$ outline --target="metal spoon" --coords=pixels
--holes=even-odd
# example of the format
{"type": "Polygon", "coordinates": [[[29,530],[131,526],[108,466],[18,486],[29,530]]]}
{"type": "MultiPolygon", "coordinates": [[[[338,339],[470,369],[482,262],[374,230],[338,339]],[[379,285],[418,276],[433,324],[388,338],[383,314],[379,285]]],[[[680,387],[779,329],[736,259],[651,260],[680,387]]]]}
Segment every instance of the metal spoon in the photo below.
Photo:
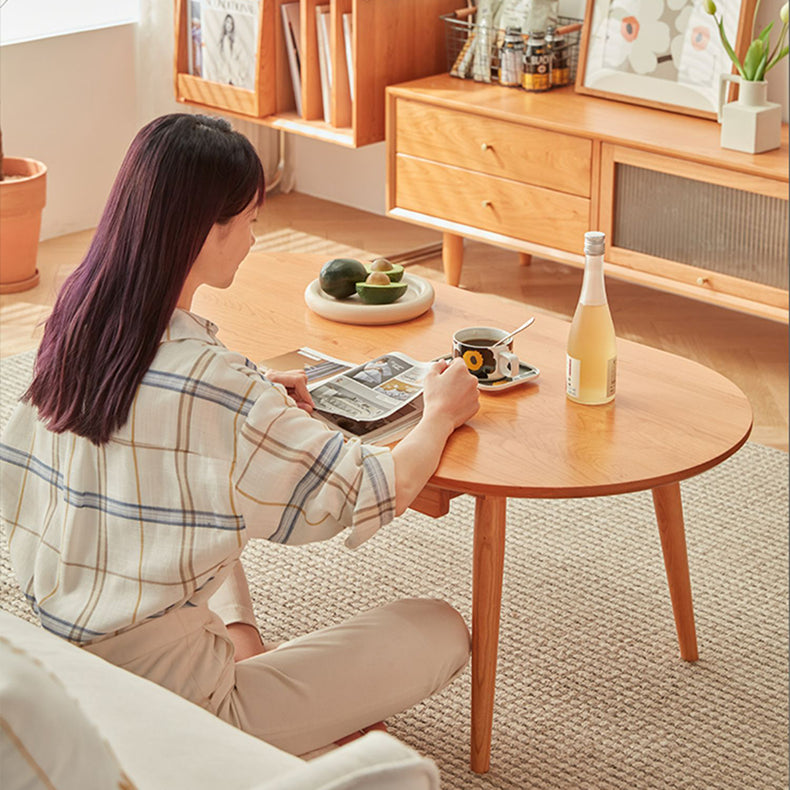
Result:
{"type": "Polygon", "coordinates": [[[523,330],[527,328],[536,320],[533,316],[525,322],[515,330],[494,343],[492,347],[495,347],[508,342],[517,334],[523,330]]]}

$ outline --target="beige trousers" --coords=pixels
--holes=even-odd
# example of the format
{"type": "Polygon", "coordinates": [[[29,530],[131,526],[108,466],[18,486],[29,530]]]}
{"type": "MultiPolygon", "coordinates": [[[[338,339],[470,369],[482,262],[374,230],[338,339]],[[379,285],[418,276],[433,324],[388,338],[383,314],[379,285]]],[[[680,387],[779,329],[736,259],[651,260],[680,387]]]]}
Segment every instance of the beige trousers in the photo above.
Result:
{"type": "Polygon", "coordinates": [[[237,663],[225,622],[254,622],[246,580],[240,564],[211,600],[211,607],[182,608],[85,648],[89,651],[169,689],[207,709],[237,727],[291,753],[302,754],[327,745],[355,731],[407,709],[447,685],[467,665],[469,654],[469,632],[460,614],[447,603],[432,599],[403,599],[357,615],[343,622],[286,642],[274,649],[237,663]]]}

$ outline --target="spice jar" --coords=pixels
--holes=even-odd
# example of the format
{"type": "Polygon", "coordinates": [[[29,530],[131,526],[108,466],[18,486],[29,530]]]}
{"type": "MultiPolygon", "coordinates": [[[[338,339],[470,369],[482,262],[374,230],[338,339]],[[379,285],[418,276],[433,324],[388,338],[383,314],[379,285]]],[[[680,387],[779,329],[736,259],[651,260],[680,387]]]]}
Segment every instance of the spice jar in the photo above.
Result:
{"type": "Polygon", "coordinates": [[[520,27],[507,27],[504,39],[500,52],[500,64],[499,81],[502,86],[521,86],[524,51],[524,43],[520,27]]]}
{"type": "Polygon", "coordinates": [[[550,83],[552,87],[561,87],[569,84],[570,80],[570,72],[568,54],[568,46],[565,37],[560,34],[556,33],[555,28],[549,27],[547,30],[545,42],[550,54],[550,83]]]}
{"type": "Polygon", "coordinates": [[[543,31],[530,32],[524,57],[522,80],[522,88],[531,91],[544,91],[551,88],[550,77],[550,51],[546,48],[545,35],[543,31]]]}

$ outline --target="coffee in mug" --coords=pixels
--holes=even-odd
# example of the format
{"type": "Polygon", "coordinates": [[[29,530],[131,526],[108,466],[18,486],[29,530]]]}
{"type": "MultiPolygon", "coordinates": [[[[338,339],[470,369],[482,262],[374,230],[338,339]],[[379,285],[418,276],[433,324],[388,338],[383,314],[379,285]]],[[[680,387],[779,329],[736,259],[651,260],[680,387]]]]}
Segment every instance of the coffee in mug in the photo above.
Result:
{"type": "Polygon", "coordinates": [[[512,351],[514,342],[512,337],[508,342],[498,346],[493,345],[508,335],[507,331],[491,327],[470,327],[457,331],[453,336],[453,357],[461,357],[472,374],[481,380],[489,382],[505,378],[513,378],[519,374],[519,359],[512,351]]]}

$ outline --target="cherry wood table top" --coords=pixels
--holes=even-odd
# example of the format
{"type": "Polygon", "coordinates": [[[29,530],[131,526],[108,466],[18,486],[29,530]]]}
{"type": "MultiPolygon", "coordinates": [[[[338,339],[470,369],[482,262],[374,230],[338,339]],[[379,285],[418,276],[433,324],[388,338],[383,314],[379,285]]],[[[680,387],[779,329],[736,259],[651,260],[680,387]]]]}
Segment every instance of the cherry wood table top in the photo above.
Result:
{"type": "MultiPolygon", "coordinates": [[[[498,393],[482,392],[479,414],[452,435],[430,485],[454,492],[528,498],[558,498],[607,495],[647,489],[682,480],[712,467],[734,453],[748,438],[752,424],[751,406],[742,391],[724,376],[693,361],[619,338],[617,392],[613,403],[595,407],[576,405],[565,398],[565,347],[569,322],[539,314],[533,326],[515,338],[515,351],[522,360],[541,369],[539,379],[498,393]]],[[[200,288],[191,307],[194,312],[217,323],[221,341],[257,362],[304,345],[356,364],[394,349],[424,361],[450,352],[452,333],[466,326],[494,326],[513,330],[531,314],[529,306],[497,296],[475,293],[433,281],[435,304],[420,317],[398,324],[378,326],[349,325],[324,319],[307,308],[302,294],[309,283],[316,278],[326,256],[252,252],[242,264],[230,289],[200,288]]]]}

